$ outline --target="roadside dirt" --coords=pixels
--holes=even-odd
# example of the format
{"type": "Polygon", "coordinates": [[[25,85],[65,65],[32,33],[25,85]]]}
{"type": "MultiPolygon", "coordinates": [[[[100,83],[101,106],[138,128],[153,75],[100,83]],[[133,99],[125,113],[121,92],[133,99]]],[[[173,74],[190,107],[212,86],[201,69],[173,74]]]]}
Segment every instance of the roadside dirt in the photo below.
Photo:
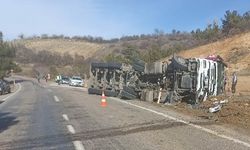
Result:
{"type": "Polygon", "coordinates": [[[246,134],[250,134],[250,96],[248,95],[234,95],[226,96],[225,95],[221,96],[213,97],[204,102],[199,106],[196,107],[198,108],[191,108],[191,106],[183,102],[184,103],[179,103],[172,107],[178,112],[180,112],[184,114],[203,119],[205,119],[216,122],[217,124],[221,124],[234,129],[243,131],[248,133],[246,134]],[[210,113],[209,110],[210,107],[214,106],[214,102],[218,101],[222,101],[224,100],[228,101],[227,103],[223,104],[222,105],[222,109],[219,111],[215,113],[210,113]]]}
{"type": "MultiPolygon", "coordinates": [[[[230,90],[231,86],[231,76],[228,76],[229,81],[226,87],[226,95],[223,95],[209,98],[209,99],[196,108],[193,108],[189,105],[184,102],[176,104],[176,105],[172,107],[178,112],[191,116],[203,119],[207,119],[226,126],[233,128],[237,130],[241,130],[250,134],[250,80],[250,76],[248,75],[244,76],[239,74],[238,78],[238,82],[236,88],[237,92],[233,95],[230,90]],[[222,101],[227,99],[229,103],[223,104],[221,111],[220,111],[216,113],[209,113],[209,108],[212,107],[214,102],[217,101],[222,101]]],[[[246,71],[250,72],[250,69],[246,71]]]]}

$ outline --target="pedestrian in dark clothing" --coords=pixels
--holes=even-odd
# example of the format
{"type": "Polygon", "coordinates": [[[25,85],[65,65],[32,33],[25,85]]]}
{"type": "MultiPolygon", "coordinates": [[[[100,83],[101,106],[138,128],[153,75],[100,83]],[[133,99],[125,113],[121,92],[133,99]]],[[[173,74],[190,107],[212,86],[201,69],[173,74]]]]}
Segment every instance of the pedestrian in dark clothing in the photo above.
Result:
{"type": "Polygon", "coordinates": [[[225,73],[224,80],[224,85],[223,92],[227,93],[226,92],[228,80],[228,78],[225,73]]]}
{"type": "Polygon", "coordinates": [[[38,72],[36,76],[38,83],[40,83],[40,73],[38,72]]]}
{"type": "Polygon", "coordinates": [[[237,77],[236,72],[234,72],[232,78],[232,88],[231,89],[232,93],[235,93],[236,91],[237,77]]]}

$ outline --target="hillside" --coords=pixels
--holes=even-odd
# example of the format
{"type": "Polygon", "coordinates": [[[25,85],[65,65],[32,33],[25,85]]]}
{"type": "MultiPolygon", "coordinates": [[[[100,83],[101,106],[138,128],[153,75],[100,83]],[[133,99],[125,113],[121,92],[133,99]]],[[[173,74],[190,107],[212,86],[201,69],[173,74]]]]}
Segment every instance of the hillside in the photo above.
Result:
{"type": "Polygon", "coordinates": [[[92,57],[92,55],[96,53],[98,51],[104,48],[106,46],[103,44],[99,44],[82,41],[79,41],[67,39],[34,39],[30,40],[26,39],[24,40],[17,40],[16,43],[23,45],[27,48],[32,50],[36,52],[40,51],[45,50],[52,52],[57,52],[61,54],[67,52],[73,56],[77,53],[77,54],[85,57],[86,58],[92,57]]]}
{"type": "MultiPolygon", "coordinates": [[[[167,56],[170,51],[190,48],[195,46],[199,43],[191,34],[187,33],[180,33],[176,34],[167,34],[163,35],[155,34],[133,38],[130,39],[129,37],[118,40],[111,42],[103,42],[89,41],[85,39],[76,39],[70,38],[72,39],[58,38],[37,38],[23,39],[15,40],[15,43],[22,46],[17,49],[18,52],[23,53],[22,50],[23,48],[27,49],[32,50],[32,52],[36,52],[46,51],[51,53],[56,52],[62,55],[66,52],[73,56],[76,54],[84,56],[87,62],[96,61],[103,61],[107,55],[111,54],[116,56],[123,55],[125,50],[132,47],[133,51],[139,52],[142,58],[146,58],[150,53],[150,51],[154,51],[155,49],[159,49],[163,55],[155,57],[153,61],[157,60],[161,57],[167,56]]],[[[24,53],[25,54],[28,52],[26,51],[24,53]]]]}
{"type": "Polygon", "coordinates": [[[250,32],[246,33],[234,36],[234,37],[219,41],[209,44],[195,48],[183,51],[177,54],[184,57],[205,57],[212,54],[218,55],[222,56],[230,68],[234,71],[242,71],[247,68],[250,67],[250,32]]]}
{"type": "MultiPolygon", "coordinates": [[[[17,40],[16,43],[23,45],[27,48],[32,50],[36,52],[40,51],[45,50],[52,52],[57,52],[61,54],[67,52],[73,56],[77,53],[77,54],[85,57],[86,58],[104,58],[104,56],[113,53],[121,54],[122,50],[126,48],[127,45],[131,45],[137,47],[143,52],[147,51],[153,44],[159,42],[151,37],[151,40],[147,39],[146,40],[142,39],[134,40],[126,42],[104,43],[103,44],[99,43],[93,43],[85,41],[80,41],[68,39],[47,39],[17,40]]],[[[248,59],[250,55],[250,32],[238,35],[222,40],[216,42],[191,49],[182,51],[177,54],[186,57],[205,57],[213,54],[222,56],[228,64],[230,69],[231,68],[236,71],[240,71],[241,72],[250,67],[250,59],[248,59]]],[[[162,49],[166,49],[175,43],[176,45],[177,39],[164,39],[161,45],[162,49]]],[[[188,43],[184,40],[188,39],[187,37],[178,42],[184,45],[188,43]]]]}

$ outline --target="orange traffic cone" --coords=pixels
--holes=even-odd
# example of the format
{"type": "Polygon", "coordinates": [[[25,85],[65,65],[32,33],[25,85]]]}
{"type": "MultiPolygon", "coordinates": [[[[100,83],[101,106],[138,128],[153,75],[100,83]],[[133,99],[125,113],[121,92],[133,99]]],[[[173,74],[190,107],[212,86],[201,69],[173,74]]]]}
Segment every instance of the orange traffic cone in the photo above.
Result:
{"type": "Polygon", "coordinates": [[[101,101],[101,105],[102,107],[106,107],[107,106],[106,97],[104,93],[104,91],[102,91],[101,101]]]}

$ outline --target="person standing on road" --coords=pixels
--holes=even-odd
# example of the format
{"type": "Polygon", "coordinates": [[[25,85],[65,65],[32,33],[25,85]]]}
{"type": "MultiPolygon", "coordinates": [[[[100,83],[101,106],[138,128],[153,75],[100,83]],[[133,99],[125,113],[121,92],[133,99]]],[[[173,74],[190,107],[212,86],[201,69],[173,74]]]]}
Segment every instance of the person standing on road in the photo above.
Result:
{"type": "Polygon", "coordinates": [[[40,83],[40,73],[38,72],[36,76],[38,83],[40,83]]]}
{"type": "Polygon", "coordinates": [[[57,76],[57,81],[59,86],[61,83],[62,78],[60,74],[57,76]]]}
{"type": "Polygon", "coordinates": [[[48,80],[48,78],[46,74],[45,77],[46,83],[48,80]]]}
{"type": "Polygon", "coordinates": [[[224,76],[224,85],[223,92],[226,93],[226,91],[228,84],[227,86],[228,82],[228,78],[226,73],[224,76]]]}
{"type": "Polygon", "coordinates": [[[232,93],[235,93],[236,91],[237,77],[236,72],[234,72],[232,78],[232,88],[231,89],[232,93]]]}

